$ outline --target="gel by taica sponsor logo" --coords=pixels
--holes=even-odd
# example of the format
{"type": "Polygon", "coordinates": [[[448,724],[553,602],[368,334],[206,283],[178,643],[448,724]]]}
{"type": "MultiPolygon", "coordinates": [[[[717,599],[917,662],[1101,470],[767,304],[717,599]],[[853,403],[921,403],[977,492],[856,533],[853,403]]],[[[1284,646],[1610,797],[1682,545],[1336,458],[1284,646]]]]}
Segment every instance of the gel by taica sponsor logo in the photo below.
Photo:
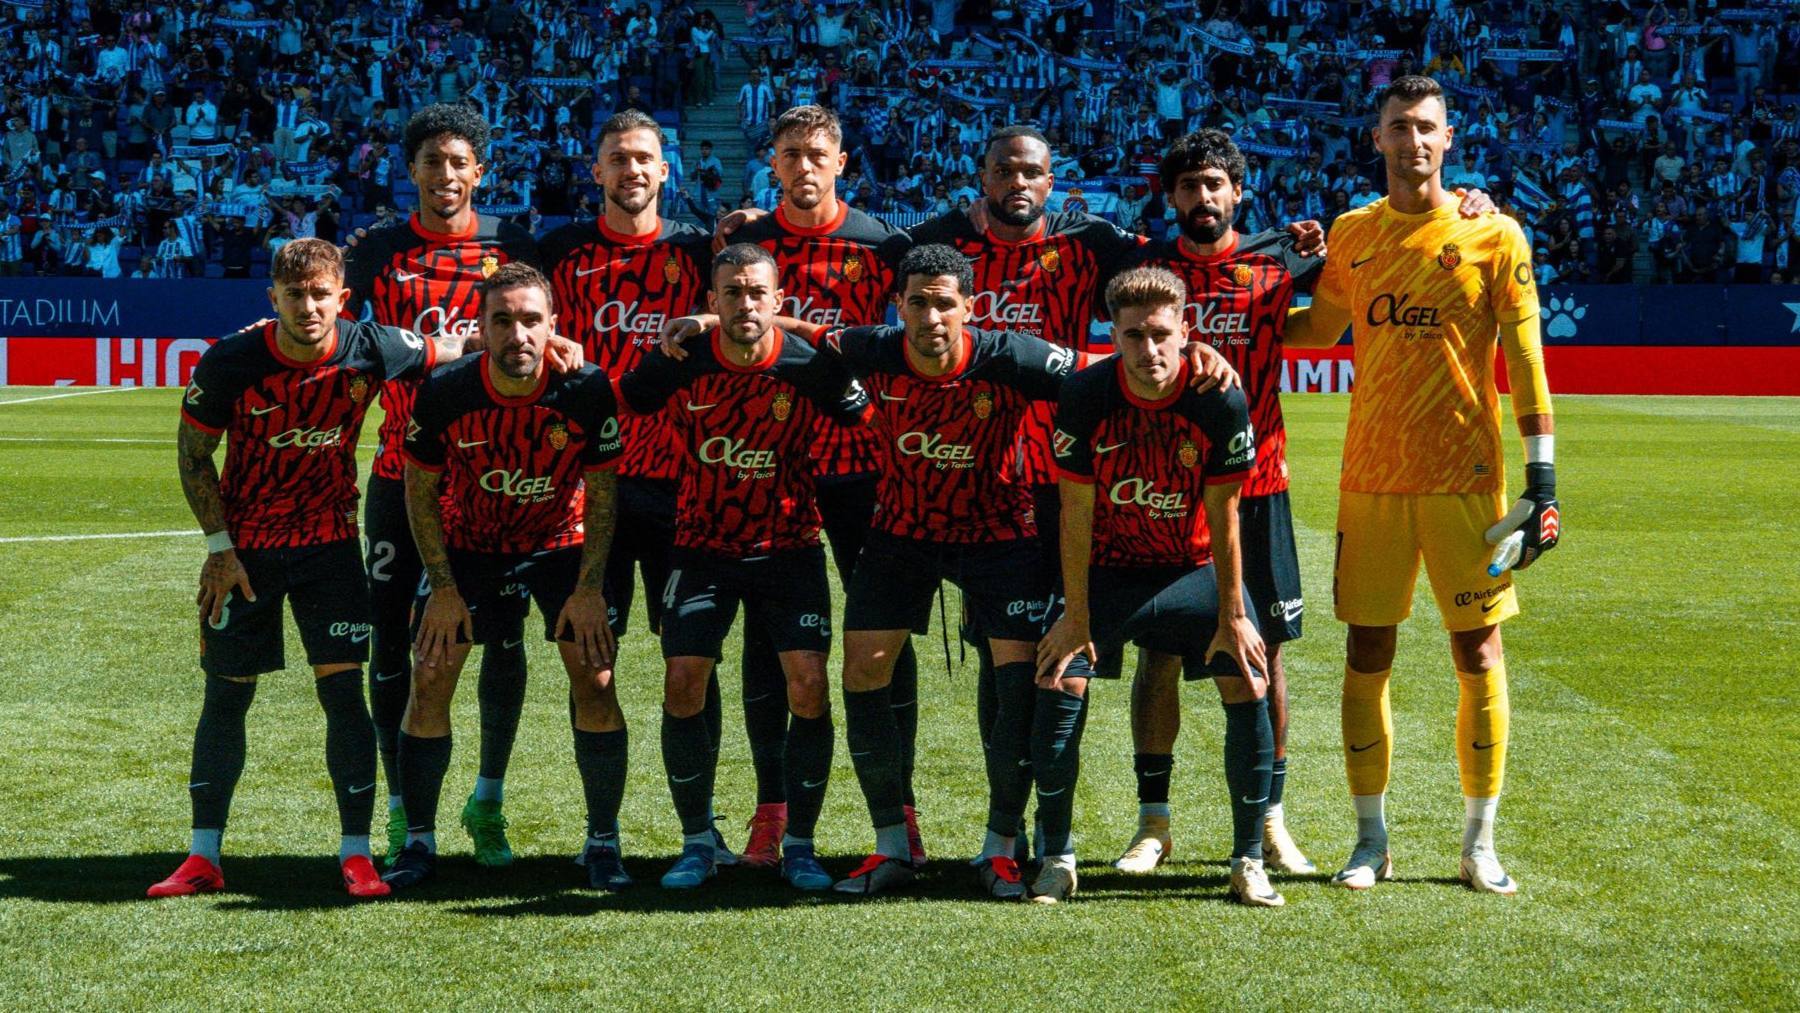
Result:
{"type": "Polygon", "coordinates": [[[945,442],[941,434],[911,431],[896,436],[895,447],[903,455],[920,457],[933,462],[938,469],[967,468],[974,466],[974,447],[945,442]]]}
{"type": "Polygon", "coordinates": [[[1411,293],[1398,295],[1383,293],[1371,299],[1367,313],[1367,321],[1370,326],[1392,326],[1415,328],[1437,328],[1442,326],[1439,308],[1434,306],[1416,306],[1411,303],[1411,293]]]}
{"type": "Polygon", "coordinates": [[[1120,480],[1111,487],[1108,494],[1114,504],[1120,506],[1137,506],[1149,511],[1152,517],[1171,517],[1184,515],[1188,509],[1186,493],[1178,491],[1157,491],[1152,480],[1134,476],[1120,480]]]}
{"type": "Polygon", "coordinates": [[[843,308],[834,306],[828,307],[816,305],[816,299],[811,297],[802,302],[795,295],[783,298],[781,305],[781,314],[809,323],[830,326],[841,326],[843,322],[843,308]]]}
{"type": "Polygon", "coordinates": [[[326,448],[340,445],[343,441],[343,424],[327,429],[321,429],[314,427],[295,427],[272,436],[269,440],[271,446],[282,449],[303,449],[310,453],[326,448]]]}
{"type": "Polygon", "coordinates": [[[1211,339],[1212,344],[1248,344],[1251,330],[1250,315],[1246,312],[1223,312],[1221,300],[1214,300],[1207,303],[1189,303],[1185,309],[1190,332],[1211,339]]]}
{"type": "Polygon", "coordinates": [[[1043,310],[1039,304],[1023,302],[1009,302],[1001,292],[989,290],[977,293],[971,301],[970,322],[980,325],[995,324],[1017,325],[1024,324],[1040,324],[1043,320],[1043,310]]]}
{"type": "Polygon", "coordinates": [[[480,477],[479,484],[484,491],[517,499],[523,502],[541,502],[547,500],[554,492],[554,480],[552,476],[526,476],[523,469],[504,469],[496,468],[485,473],[480,477]]]}
{"type": "Polygon", "coordinates": [[[635,301],[628,303],[614,299],[599,306],[593,316],[593,327],[598,332],[623,331],[639,334],[660,332],[666,320],[665,314],[659,311],[641,312],[639,303],[635,301]]]}
{"type": "Polygon", "coordinates": [[[417,315],[411,330],[428,337],[450,336],[465,339],[475,337],[479,330],[479,323],[477,319],[463,317],[460,308],[435,306],[426,308],[417,315]]]}
{"type": "Polygon", "coordinates": [[[759,450],[746,448],[743,440],[726,436],[714,436],[701,443],[696,455],[702,463],[749,471],[772,471],[778,464],[777,454],[772,450],[763,449],[759,450]]]}

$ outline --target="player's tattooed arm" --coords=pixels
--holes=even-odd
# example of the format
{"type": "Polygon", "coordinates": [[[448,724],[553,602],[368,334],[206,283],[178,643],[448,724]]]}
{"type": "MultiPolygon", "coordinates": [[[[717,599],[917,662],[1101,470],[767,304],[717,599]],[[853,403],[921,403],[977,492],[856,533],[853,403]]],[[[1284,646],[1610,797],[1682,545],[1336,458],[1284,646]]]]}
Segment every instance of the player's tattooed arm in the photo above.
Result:
{"type": "MultiPolygon", "coordinates": [[[[178,463],[180,478],[187,501],[203,532],[210,537],[227,531],[218,473],[213,456],[220,441],[220,435],[206,432],[184,418],[178,429],[178,463]]],[[[225,622],[225,610],[233,591],[241,593],[246,600],[255,601],[255,595],[244,569],[233,548],[228,546],[218,551],[210,551],[203,565],[196,602],[201,617],[216,626],[225,622]]]]}
{"type": "Polygon", "coordinates": [[[1085,654],[1090,664],[1096,663],[1097,657],[1091,636],[1088,588],[1089,568],[1091,562],[1095,491],[1094,484],[1062,478],[1057,482],[1061,504],[1059,538],[1065,601],[1063,613],[1039,643],[1037,654],[1037,683],[1041,688],[1057,690],[1066,669],[1076,656],[1085,654]]]}
{"type": "Polygon", "coordinates": [[[1207,484],[1203,497],[1205,513],[1213,538],[1213,551],[1217,575],[1219,606],[1218,628],[1205,656],[1208,661],[1223,652],[1235,661],[1246,684],[1254,696],[1267,670],[1266,648],[1248,609],[1242,590],[1242,566],[1238,511],[1241,482],[1207,484]]]}
{"type": "Polygon", "coordinates": [[[405,497],[409,523],[427,578],[430,591],[414,645],[419,662],[429,668],[447,662],[460,634],[464,640],[472,640],[472,617],[457,587],[444,544],[439,492],[441,474],[420,468],[409,461],[405,468],[405,497]]]}
{"type": "Polygon", "coordinates": [[[595,469],[585,473],[584,537],[580,573],[575,588],[554,623],[558,638],[566,636],[573,641],[584,663],[595,671],[611,666],[617,650],[616,640],[609,622],[608,607],[603,590],[605,573],[616,526],[617,481],[615,472],[609,469],[595,469]]]}

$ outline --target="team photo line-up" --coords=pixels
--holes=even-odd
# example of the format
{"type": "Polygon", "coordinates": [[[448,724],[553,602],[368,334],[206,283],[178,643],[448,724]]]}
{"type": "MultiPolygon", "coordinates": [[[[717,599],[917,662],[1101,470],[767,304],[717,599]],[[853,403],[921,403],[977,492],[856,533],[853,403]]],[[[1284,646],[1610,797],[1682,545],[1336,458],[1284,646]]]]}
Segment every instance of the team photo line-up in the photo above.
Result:
{"type": "Polygon", "coordinates": [[[1342,459],[1332,587],[1336,617],[1349,626],[1340,715],[1357,834],[1334,884],[1361,890],[1393,875],[1383,808],[1394,741],[1387,693],[1397,625],[1408,616],[1421,560],[1445,626],[1459,692],[1455,736],[1465,807],[1459,878],[1478,892],[1515,893],[1493,845],[1510,718],[1499,624],[1518,612],[1512,576],[1558,542],[1552,426],[1529,244],[1480,192],[1445,192],[1439,170],[1455,135],[1443,93],[1432,79],[1407,75],[1378,94],[1371,137],[1385,162],[1389,196],[1337,218],[1328,240],[1313,221],[1251,236],[1233,231],[1246,165],[1229,135],[1207,129],[1173,141],[1158,169],[1180,230],[1152,243],[1084,213],[1047,211],[1053,152],[1032,126],[996,129],[981,152],[982,201],[901,232],[837,199],[843,139],[835,114],[815,105],[786,110],[771,129],[782,202],[771,214],[733,213],[712,234],[658,215],[667,166],[656,121],[628,110],[603,125],[593,170],[605,211],[537,238],[474,210],[489,127],[461,104],[422,108],[405,126],[404,156],[421,201],[412,217],[358,234],[346,251],[319,239],[287,243],[272,263],[271,318],[220,340],[203,355],[182,398],[180,482],[207,541],[197,600],[204,690],[190,768],[191,853],[150,897],[222,891],[221,845],[259,675],[285,667],[282,602],[289,603],[326,718],[326,760],[341,822],[341,881],[355,898],[405,893],[435,878],[439,802],[451,754],[451,701],[472,647],[479,645],[480,773],[459,817],[481,866],[510,864],[502,786],[524,698],[526,621],[533,601],[568,674],[573,753],[586,804],[585,876],[595,890],[627,889],[618,816],[627,781],[627,723],[613,683],[637,586],[665,662],[659,750],[684,845],[661,886],[699,889],[725,864],[768,869],[798,890],[869,894],[903,888],[927,861],[915,807],[918,669],[910,644],[942,580],[963,592],[962,633],[980,657],[978,715],[990,806],[972,880],[991,897],[1057,903],[1078,890],[1070,827],[1090,679],[1120,677],[1126,645],[1137,647],[1130,702],[1140,820],[1116,867],[1150,873],[1171,854],[1170,786],[1181,680],[1212,680],[1225,713],[1224,760],[1232,827],[1229,893],[1247,906],[1282,906],[1269,872],[1315,873],[1282,818],[1288,707],[1281,644],[1301,635],[1303,611],[1278,389],[1283,346],[1327,348],[1352,331],[1358,372],[1342,459]],[[734,854],[716,824],[713,789],[723,725],[717,668],[741,605],[743,710],[758,795],[747,842],[734,854]],[[876,845],[846,876],[827,873],[813,845],[836,745],[828,651],[842,629],[841,720],[876,845]],[[1507,507],[1495,344],[1503,354],[1525,458],[1525,492],[1507,507]],[[366,498],[359,493],[355,446],[365,413],[378,396],[385,411],[366,498]],[[379,784],[387,800],[385,871],[370,848],[379,784]],[[1093,320],[1110,321],[1112,349],[1089,350],[1093,320]],[[841,610],[832,604],[826,549],[846,591],[841,610]]]}

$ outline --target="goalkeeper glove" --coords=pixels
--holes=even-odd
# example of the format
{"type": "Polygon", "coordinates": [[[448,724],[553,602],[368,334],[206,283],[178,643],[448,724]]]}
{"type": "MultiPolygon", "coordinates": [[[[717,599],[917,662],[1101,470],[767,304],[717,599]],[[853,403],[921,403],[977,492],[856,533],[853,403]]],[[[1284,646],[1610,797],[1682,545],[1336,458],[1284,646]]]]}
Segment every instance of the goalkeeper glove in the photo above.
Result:
{"type": "Polygon", "coordinates": [[[1555,493],[1555,475],[1553,463],[1533,462],[1526,465],[1526,489],[1507,515],[1486,532],[1488,543],[1500,546],[1489,567],[1490,576],[1498,576],[1504,569],[1524,569],[1558,544],[1560,533],[1560,509],[1555,493]]]}

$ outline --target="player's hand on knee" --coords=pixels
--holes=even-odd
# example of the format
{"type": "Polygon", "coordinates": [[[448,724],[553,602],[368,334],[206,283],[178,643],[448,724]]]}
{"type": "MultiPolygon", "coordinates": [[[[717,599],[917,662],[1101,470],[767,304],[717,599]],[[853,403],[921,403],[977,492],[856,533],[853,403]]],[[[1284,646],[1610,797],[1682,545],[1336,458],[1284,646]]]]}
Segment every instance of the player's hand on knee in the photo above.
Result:
{"type": "Polygon", "coordinates": [[[196,600],[201,617],[216,627],[222,623],[224,610],[234,592],[240,594],[244,600],[254,602],[255,596],[246,573],[233,548],[209,554],[203,566],[196,600]]]}
{"type": "Polygon", "coordinates": [[[559,373],[571,373],[580,369],[585,363],[585,355],[581,344],[560,334],[553,334],[547,342],[546,358],[553,370],[559,373]]]}
{"type": "Polygon", "coordinates": [[[1322,222],[1309,219],[1288,224],[1286,230],[1294,241],[1294,251],[1302,256],[1309,257],[1324,257],[1326,253],[1326,233],[1322,222]]]}
{"type": "Polygon", "coordinates": [[[1497,211],[1497,207],[1489,195],[1479,188],[1470,189],[1458,188],[1454,191],[1461,200],[1458,207],[1459,216],[1466,219],[1479,217],[1497,211]]]}
{"type": "Polygon", "coordinates": [[[1039,685],[1048,688],[1059,686],[1064,673],[1076,656],[1084,655],[1092,665],[1098,663],[1087,622],[1074,619],[1066,610],[1039,643],[1037,651],[1037,668],[1036,677],[1039,685]]]}
{"type": "Polygon", "coordinates": [[[414,647],[418,663],[426,667],[435,667],[447,663],[452,649],[459,641],[459,635],[464,640],[472,640],[472,615],[456,587],[446,587],[433,590],[427,600],[414,647]]]}
{"type": "Polygon", "coordinates": [[[1196,393],[1205,393],[1215,388],[1221,391],[1227,391],[1241,387],[1241,378],[1225,357],[1218,352],[1207,342],[1191,341],[1183,349],[1192,374],[1191,384],[1196,393]]]}
{"type": "Polygon", "coordinates": [[[1260,697],[1266,684],[1265,676],[1268,666],[1266,646],[1254,624],[1247,616],[1240,615],[1220,623],[1206,654],[1208,664],[1222,652],[1235,662],[1246,685],[1254,697],[1260,697]]]}
{"type": "Polygon", "coordinates": [[[659,336],[659,346],[664,355],[676,361],[684,360],[688,354],[683,344],[688,340],[720,326],[719,317],[713,314],[701,313],[667,319],[659,336]]]}
{"type": "Polygon", "coordinates": [[[583,663],[594,670],[610,667],[616,654],[616,639],[607,621],[607,608],[603,595],[596,587],[578,587],[566,601],[557,619],[555,626],[559,640],[566,635],[572,640],[583,663]]]}

